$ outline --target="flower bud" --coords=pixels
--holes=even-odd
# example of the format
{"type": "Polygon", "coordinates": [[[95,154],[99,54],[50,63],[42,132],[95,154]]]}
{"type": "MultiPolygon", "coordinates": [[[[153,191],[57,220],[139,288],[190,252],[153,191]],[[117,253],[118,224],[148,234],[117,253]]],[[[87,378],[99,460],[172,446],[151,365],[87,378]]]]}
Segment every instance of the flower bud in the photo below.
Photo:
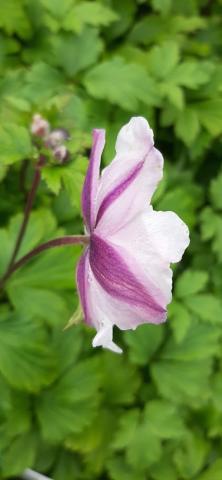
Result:
{"type": "Polygon", "coordinates": [[[34,114],[31,125],[31,133],[39,137],[45,137],[49,134],[50,130],[50,126],[48,121],[43,118],[40,114],[34,114]]]}
{"type": "Polygon", "coordinates": [[[58,128],[51,131],[46,140],[45,145],[46,147],[54,149],[57,147],[61,146],[62,143],[66,140],[68,140],[69,136],[68,131],[62,128],[58,128]]]}
{"type": "Polygon", "coordinates": [[[54,158],[58,161],[58,163],[62,164],[66,162],[68,158],[69,153],[67,148],[63,145],[61,145],[53,149],[54,158]]]}

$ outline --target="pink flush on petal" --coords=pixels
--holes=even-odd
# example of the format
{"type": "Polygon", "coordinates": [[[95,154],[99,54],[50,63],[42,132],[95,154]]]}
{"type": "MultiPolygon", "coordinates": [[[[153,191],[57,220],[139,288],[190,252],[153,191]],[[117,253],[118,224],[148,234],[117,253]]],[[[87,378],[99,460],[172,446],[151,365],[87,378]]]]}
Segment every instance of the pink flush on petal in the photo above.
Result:
{"type": "Polygon", "coordinates": [[[113,342],[112,334],[113,326],[117,325],[120,329],[134,329],[142,323],[153,323],[158,324],[166,320],[166,308],[171,299],[172,281],[172,273],[169,262],[176,262],[180,260],[189,243],[189,231],[183,221],[173,212],[155,212],[150,204],[150,200],[162,176],[163,168],[163,156],[154,146],[153,133],[144,117],[133,117],[127,125],[123,126],[117,137],[115,159],[100,173],[101,157],[105,142],[105,130],[93,130],[93,144],[82,194],[82,211],[86,229],[90,237],[89,245],[80,259],[77,269],[77,284],[86,323],[96,327],[97,333],[93,341],[93,346],[102,346],[119,353],[121,349],[113,342]]]}

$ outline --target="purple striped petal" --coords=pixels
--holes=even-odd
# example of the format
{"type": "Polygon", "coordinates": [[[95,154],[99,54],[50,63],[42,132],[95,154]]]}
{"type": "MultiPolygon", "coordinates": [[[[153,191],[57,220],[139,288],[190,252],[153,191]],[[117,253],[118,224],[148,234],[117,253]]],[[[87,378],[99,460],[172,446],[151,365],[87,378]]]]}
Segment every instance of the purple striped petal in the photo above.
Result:
{"type": "Polygon", "coordinates": [[[87,249],[82,256],[81,256],[77,266],[76,273],[76,277],[78,290],[84,315],[86,323],[91,324],[90,314],[89,309],[88,295],[87,288],[87,278],[88,274],[89,258],[89,253],[88,249],[87,249]]]}
{"type": "Polygon", "coordinates": [[[89,164],[83,188],[82,195],[82,209],[84,221],[87,228],[90,233],[94,227],[95,221],[95,202],[96,194],[98,186],[101,156],[105,143],[105,130],[93,130],[93,144],[90,156],[89,164]]]}
{"type": "Polygon", "coordinates": [[[97,281],[107,293],[116,299],[120,300],[134,307],[142,308],[143,311],[147,309],[152,311],[159,317],[165,314],[165,309],[159,305],[154,297],[148,291],[144,285],[135,276],[130,269],[117,249],[94,233],[91,237],[90,250],[90,265],[97,281]]]}
{"type": "Polygon", "coordinates": [[[97,215],[96,221],[96,225],[98,224],[103,215],[112,203],[121,196],[121,195],[130,185],[137,177],[141,170],[143,166],[144,162],[144,159],[136,164],[134,168],[132,168],[120,182],[115,187],[115,188],[108,193],[103,200],[99,208],[97,215]]]}

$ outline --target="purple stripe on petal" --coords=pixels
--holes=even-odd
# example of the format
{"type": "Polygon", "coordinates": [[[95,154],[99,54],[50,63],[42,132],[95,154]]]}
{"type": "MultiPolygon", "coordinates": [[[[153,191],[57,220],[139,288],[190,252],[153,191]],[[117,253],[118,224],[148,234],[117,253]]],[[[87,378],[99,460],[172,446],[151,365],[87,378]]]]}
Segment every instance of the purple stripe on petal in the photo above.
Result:
{"type": "Polygon", "coordinates": [[[107,194],[101,203],[101,204],[98,211],[96,221],[96,225],[97,225],[105,212],[108,208],[130,185],[136,178],[137,176],[140,172],[144,164],[144,160],[143,160],[139,162],[138,162],[136,166],[127,173],[126,177],[122,180],[120,182],[114,189],[107,194]]]}
{"type": "Polygon", "coordinates": [[[165,309],[160,306],[153,297],[146,289],[145,287],[135,276],[129,269],[127,264],[118,251],[117,247],[115,248],[94,233],[91,237],[90,250],[90,255],[89,259],[91,268],[95,277],[104,290],[113,297],[133,306],[140,307],[144,310],[150,309],[158,315],[165,313],[165,309]]]}
{"type": "Polygon", "coordinates": [[[98,186],[99,175],[101,156],[104,147],[105,141],[105,130],[98,130],[94,129],[93,132],[93,144],[90,156],[89,164],[84,183],[82,194],[82,210],[85,223],[89,231],[92,231],[95,223],[95,208],[94,203],[98,186]]]}
{"type": "Polygon", "coordinates": [[[76,277],[78,290],[84,315],[86,323],[91,324],[89,312],[89,309],[87,295],[87,283],[88,265],[88,249],[87,249],[82,256],[81,256],[77,266],[76,273],[76,277]]]}

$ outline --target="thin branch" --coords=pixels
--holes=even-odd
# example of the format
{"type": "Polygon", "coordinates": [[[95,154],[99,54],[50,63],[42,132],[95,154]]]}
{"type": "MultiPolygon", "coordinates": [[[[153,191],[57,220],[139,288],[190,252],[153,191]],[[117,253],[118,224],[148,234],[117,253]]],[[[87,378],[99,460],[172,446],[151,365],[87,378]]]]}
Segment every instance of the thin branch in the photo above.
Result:
{"type": "Polygon", "coordinates": [[[74,236],[65,236],[53,239],[42,244],[38,246],[22,257],[21,259],[14,263],[8,271],[3,280],[0,284],[0,289],[7,279],[17,270],[25,264],[25,263],[36,255],[48,249],[58,247],[70,245],[74,245],[78,244],[87,245],[89,244],[89,236],[82,235],[74,236]]]}
{"type": "Polygon", "coordinates": [[[32,184],[31,189],[28,195],[27,202],[25,208],[24,214],[23,221],[20,228],[16,242],[7,270],[6,275],[7,277],[7,272],[11,269],[12,265],[13,265],[20,248],[26,229],[33,204],[36,192],[40,182],[41,178],[41,168],[44,164],[46,159],[42,156],[40,156],[39,160],[35,168],[35,172],[32,184]]]}

